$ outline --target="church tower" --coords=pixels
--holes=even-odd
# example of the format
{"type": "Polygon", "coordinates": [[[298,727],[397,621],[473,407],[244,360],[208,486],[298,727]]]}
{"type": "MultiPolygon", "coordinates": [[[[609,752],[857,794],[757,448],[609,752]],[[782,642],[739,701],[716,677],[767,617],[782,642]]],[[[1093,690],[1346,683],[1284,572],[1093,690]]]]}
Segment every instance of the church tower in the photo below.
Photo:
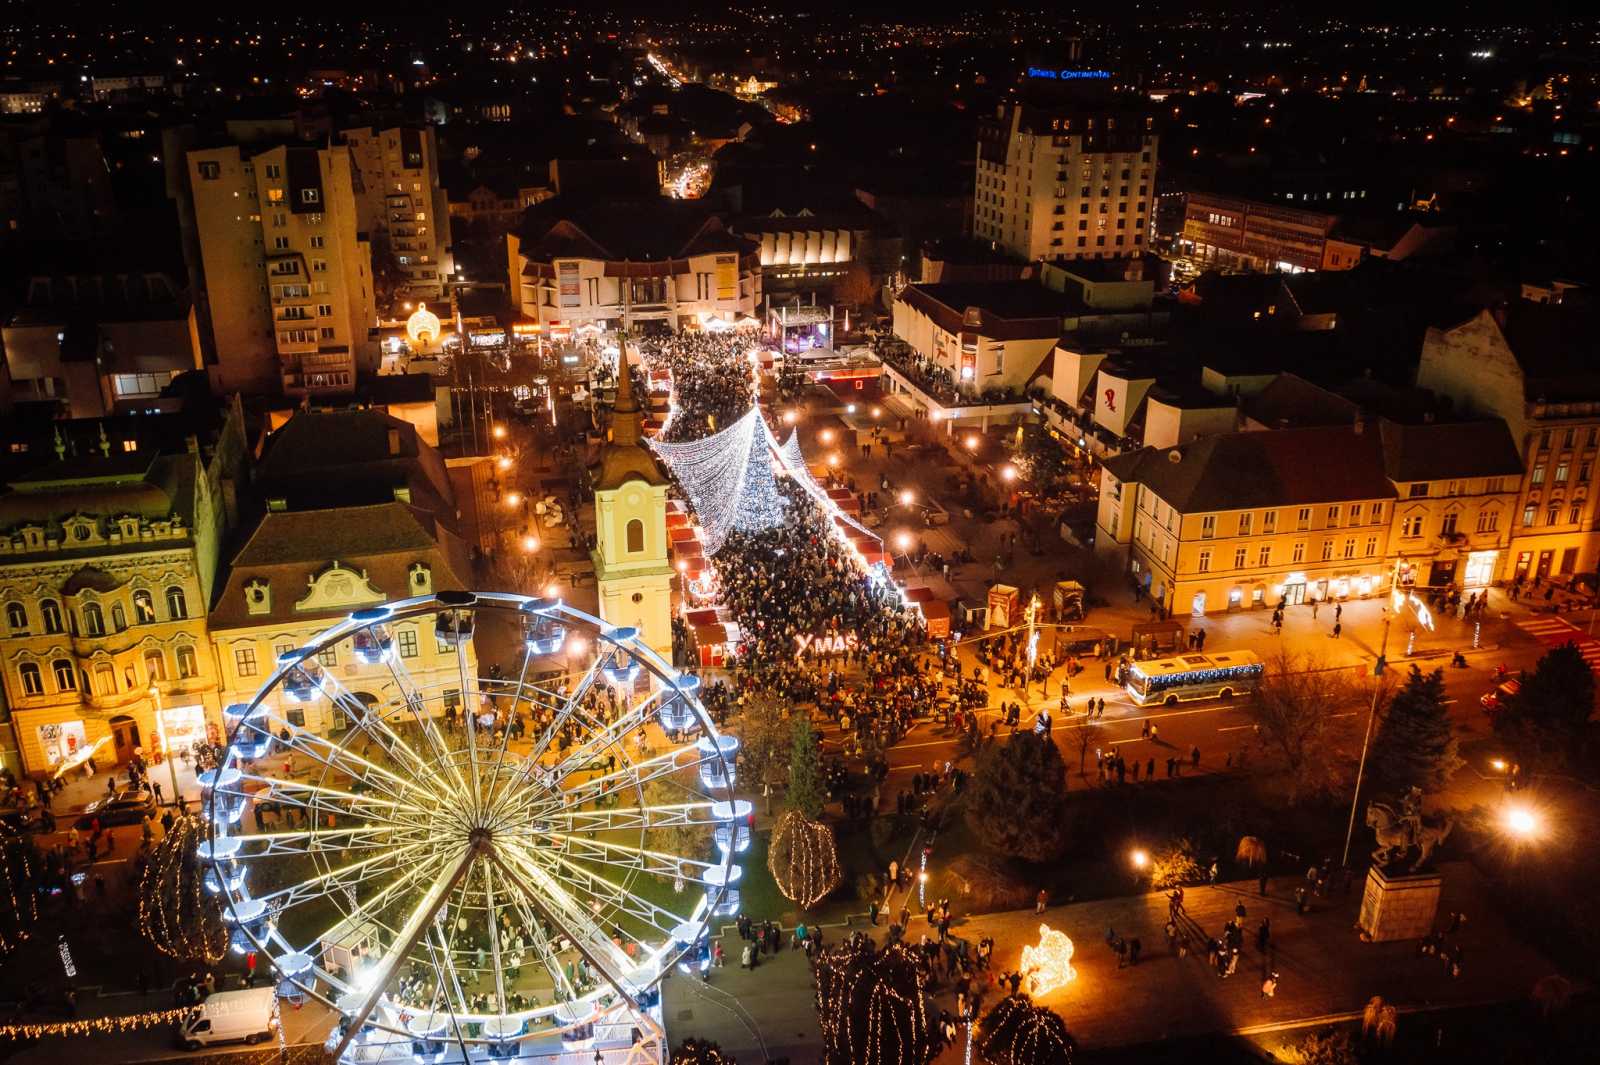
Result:
{"type": "Polygon", "coordinates": [[[643,414],[634,393],[625,339],[619,355],[619,382],[607,440],[596,466],[591,468],[595,492],[596,548],[592,554],[598,587],[600,617],[610,625],[637,627],[644,642],[669,661],[672,657],[671,580],[666,519],[667,478],[643,443],[643,414]]]}

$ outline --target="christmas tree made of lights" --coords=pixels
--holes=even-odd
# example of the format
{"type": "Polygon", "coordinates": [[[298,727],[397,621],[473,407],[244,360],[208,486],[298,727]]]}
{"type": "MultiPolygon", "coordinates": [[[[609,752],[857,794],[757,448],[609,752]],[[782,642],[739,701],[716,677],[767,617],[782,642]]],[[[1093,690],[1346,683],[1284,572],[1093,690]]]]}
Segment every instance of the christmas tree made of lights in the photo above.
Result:
{"type": "Polygon", "coordinates": [[[692,442],[670,443],[655,439],[649,445],[682,485],[701,527],[703,548],[708,556],[715,556],[732,530],[751,532],[776,527],[785,520],[784,502],[777,489],[772,466],[773,441],[770,432],[757,407],[752,407],[742,418],[715,434],[692,442]]]}

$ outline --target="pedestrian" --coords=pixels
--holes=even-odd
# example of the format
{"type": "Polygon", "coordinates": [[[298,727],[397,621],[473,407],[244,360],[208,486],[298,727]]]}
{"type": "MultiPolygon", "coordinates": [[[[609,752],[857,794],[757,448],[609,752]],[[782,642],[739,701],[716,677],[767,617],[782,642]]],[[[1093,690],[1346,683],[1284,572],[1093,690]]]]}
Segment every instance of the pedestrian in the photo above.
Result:
{"type": "Polygon", "coordinates": [[[1262,918],[1258,930],[1256,940],[1257,950],[1264,955],[1270,943],[1270,916],[1262,918]]]}
{"type": "Polygon", "coordinates": [[[1191,766],[1197,770],[1200,763],[1201,754],[1197,745],[1193,745],[1190,754],[1191,766]]]}
{"type": "Polygon", "coordinates": [[[1155,760],[1153,756],[1147,759],[1146,772],[1146,780],[1154,780],[1155,760]]]}
{"type": "Polygon", "coordinates": [[[152,784],[153,791],[157,805],[161,805],[164,801],[162,785],[158,782],[153,781],[152,784]]]}
{"type": "Polygon", "coordinates": [[[1274,998],[1278,985],[1278,972],[1269,972],[1261,986],[1261,997],[1266,998],[1274,998]]]}
{"type": "Polygon", "coordinates": [[[1318,615],[1319,602],[1317,599],[1313,599],[1311,604],[1313,617],[1314,621],[1318,615]]]}
{"type": "Polygon", "coordinates": [[[1336,604],[1335,611],[1335,617],[1336,625],[1342,620],[1342,604],[1336,604]]]}
{"type": "Polygon", "coordinates": [[[1048,901],[1048,894],[1046,890],[1041,887],[1036,896],[1035,914],[1044,914],[1048,901]]]}
{"type": "Polygon", "coordinates": [[[1259,875],[1258,882],[1258,892],[1261,897],[1267,897],[1268,881],[1268,875],[1265,871],[1259,875]]]}
{"type": "Polygon", "coordinates": [[[1341,635],[1342,627],[1340,623],[1337,621],[1333,627],[1332,633],[1333,639],[1340,639],[1341,635]]]}
{"type": "Polygon", "coordinates": [[[869,915],[870,923],[875,927],[876,925],[880,906],[878,901],[875,897],[869,904],[869,915]]]}

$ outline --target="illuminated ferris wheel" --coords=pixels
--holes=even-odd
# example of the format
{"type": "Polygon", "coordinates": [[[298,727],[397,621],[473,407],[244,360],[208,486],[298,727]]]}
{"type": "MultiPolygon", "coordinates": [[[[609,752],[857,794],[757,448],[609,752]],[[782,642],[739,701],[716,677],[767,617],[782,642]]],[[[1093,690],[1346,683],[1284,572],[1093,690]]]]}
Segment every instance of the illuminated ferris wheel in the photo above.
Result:
{"type": "Polygon", "coordinates": [[[229,708],[229,743],[220,765],[202,775],[208,831],[199,851],[208,889],[223,895],[233,949],[270,959],[287,999],[315,998],[341,1015],[329,1045],[345,1060],[386,1060],[391,1051],[424,1062],[509,1059],[528,1053],[630,1044],[629,1030],[656,1023],[659,979],[672,966],[706,966],[708,922],[738,909],[738,854],[748,846],[750,803],[733,798],[736,739],[720,735],[697,697],[698,677],[679,674],[630,628],[614,628],[559,601],[498,593],[446,592],[356,612],[305,646],[286,651],[250,704],[229,708]],[[435,668],[422,669],[424,640],[435,668]]]}

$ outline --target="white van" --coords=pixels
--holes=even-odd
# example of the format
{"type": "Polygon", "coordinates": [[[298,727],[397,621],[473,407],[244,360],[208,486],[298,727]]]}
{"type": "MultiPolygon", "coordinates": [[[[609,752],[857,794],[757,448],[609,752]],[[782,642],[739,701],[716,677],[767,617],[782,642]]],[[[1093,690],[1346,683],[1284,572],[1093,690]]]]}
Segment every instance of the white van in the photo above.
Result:
{"type": "Polygon", "coordinates": [[[218,1043],[240,1042],[255,1044],[270,1038],[279,1025],[278,1002],[275,988],[269,987],[215,992],[194,1008],[187,1017],[176,1025],[177,1043],[190,1051],[218,1043]]]}

